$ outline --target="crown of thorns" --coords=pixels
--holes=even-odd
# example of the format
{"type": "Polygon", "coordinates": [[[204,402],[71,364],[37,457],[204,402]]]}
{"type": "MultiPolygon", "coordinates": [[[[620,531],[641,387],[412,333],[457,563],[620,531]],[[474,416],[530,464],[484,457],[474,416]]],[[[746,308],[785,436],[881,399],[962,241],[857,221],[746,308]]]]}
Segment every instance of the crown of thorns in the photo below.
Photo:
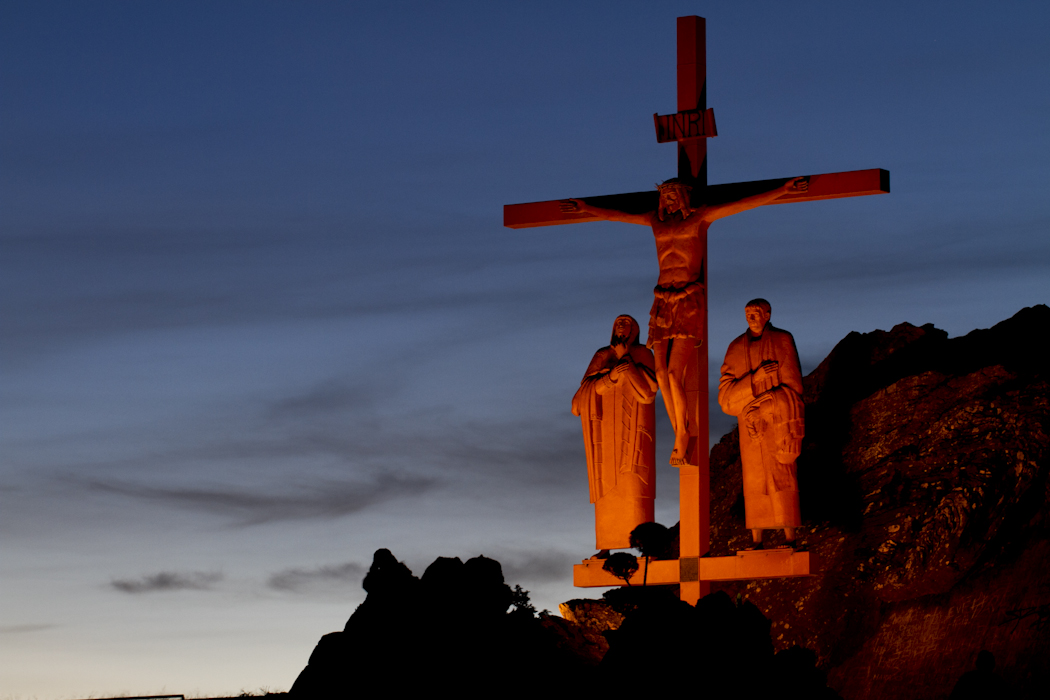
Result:
{"type": "Polygon", "coordinates": [[[674,189],[683,189],[689,193],[693,187],[683,182],[677,178],[672,178],[656,185],[656,189],[661,193],[674,189]]]}

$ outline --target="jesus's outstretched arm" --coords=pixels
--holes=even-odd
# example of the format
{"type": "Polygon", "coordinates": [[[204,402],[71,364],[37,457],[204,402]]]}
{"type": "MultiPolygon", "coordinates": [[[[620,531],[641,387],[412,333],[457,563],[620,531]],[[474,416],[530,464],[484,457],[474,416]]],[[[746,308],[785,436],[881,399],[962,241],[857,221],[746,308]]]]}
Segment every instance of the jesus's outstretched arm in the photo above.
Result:
{"type": "Polygon", "coordinates": [[[704,220],[710,222],[767,204],[788,193],[803,193],[808,191],[809,177],[797,177],[789,180],[779,187],[769,191],[730,202],[714,205],[704,206],[702,215],[704,220]]]}
{"type": "Polygon", "coordinates": [[[649,226],[652,222],[651,213],[633,214],[613,209],[609,209],[588,205],[584,199],[568,199],[559,201],[562,213],[586,213],[601,219],[649,226]]]}

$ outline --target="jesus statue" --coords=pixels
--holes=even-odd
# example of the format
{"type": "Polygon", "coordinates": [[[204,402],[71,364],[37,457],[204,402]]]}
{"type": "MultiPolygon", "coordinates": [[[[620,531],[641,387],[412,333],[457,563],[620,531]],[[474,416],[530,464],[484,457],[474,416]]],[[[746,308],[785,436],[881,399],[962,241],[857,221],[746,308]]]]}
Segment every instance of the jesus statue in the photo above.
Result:
{"type": "Polygon", "coordinates": [[[654,234],[659,266],[659,273],[649,320],[647,345],[654,353],[657,382],[675,434],[675,442],[670,461],[671,466],[685,465],[689,438],[686,422],[687,410],[684,376],[692,353],[702,340],[706,309],[706,284],[702,246],[696,245],[706,234],[710,224],[716,220],[767,204],[787,193],[805,193],[808,189],[808,178],[801,177],[789,180],[781,186],[767,192],[720,204],[692,206],[690,200],[691,186],[676,177],[658,185],[659,198],[656,210],[638,214],[588,205],[585,199],[570,199],[561,201],[561,210],[566,213],[584,212],[600,219],[650,226],[654,234]]]}

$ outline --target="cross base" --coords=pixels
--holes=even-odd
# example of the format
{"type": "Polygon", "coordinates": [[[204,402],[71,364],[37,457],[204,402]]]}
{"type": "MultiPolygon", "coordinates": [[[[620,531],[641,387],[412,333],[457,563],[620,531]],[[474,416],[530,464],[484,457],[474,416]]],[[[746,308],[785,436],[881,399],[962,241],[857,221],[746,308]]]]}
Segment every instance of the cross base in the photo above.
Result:
{"type": "MultiPolygon", "coordinates": [[[[671,585],[701,581],[726,581],[811,576],[811,552],[800,552],[789,548],[771,549],[738,551],[735,556],[711,557],[688,557],[670,560],[649,560],[648,565],[647,585],[671,585]]],[[[573,577],[575,587],[611,587],[623,585],[623,580],[602,569],[605,559],[590,558],[574,566],[573,577]]],[[[629,579],[630,585],[642,586],[646,563],[646,558],[639,558],[639,570],[629,579]]]]}

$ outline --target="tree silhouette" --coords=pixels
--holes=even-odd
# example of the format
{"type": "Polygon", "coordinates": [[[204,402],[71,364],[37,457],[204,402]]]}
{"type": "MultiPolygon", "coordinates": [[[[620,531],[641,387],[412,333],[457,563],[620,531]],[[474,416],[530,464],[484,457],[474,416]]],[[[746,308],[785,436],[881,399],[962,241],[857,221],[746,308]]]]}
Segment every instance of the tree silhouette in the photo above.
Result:
{"type": "Polygon", "coordinates": [[[649,559],[663,559],[670,558],[669,552],[672,542],[671,532],[667,527],[655,522],[647,522],[639,525],[630,533],[630,547],[637,549],[646,558],[643,576],[643,586],[647,586],[647,575],[649,559]]]}
{"type": "Polygon", "coordinates": [[[513,591],[511,603],[513,607],[512,612],[532,617],[536,616],[536,610],[534,606],[531,602],[528,590],[524,589],[519,585],[515,585],[513,591]]]}
{"type": "Polygon", "coordinates": [[[606,559],[602,569],[621,579],[629,586],[631,585],[629,580],[632,575],[637,572],[639,565],[636,557],[626,552],[616,552],[606,559]]]}

